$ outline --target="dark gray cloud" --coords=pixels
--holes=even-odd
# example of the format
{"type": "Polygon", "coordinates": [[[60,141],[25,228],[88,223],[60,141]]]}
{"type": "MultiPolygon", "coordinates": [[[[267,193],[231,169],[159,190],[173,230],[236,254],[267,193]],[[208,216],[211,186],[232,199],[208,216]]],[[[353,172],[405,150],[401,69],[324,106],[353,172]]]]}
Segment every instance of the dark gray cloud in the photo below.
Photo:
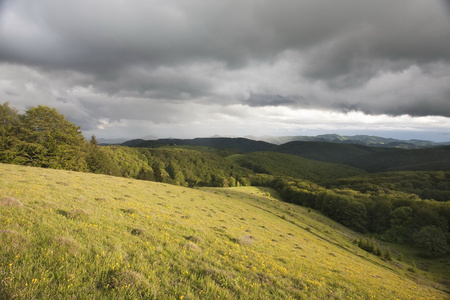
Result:
{"type": "Polygon", "coordinates": [[[271,95],[255,94],[251,94],[250,99],[249,97],[245,103],[250,106],[274,106],[287,105],[291,105],[297,102],[296,99],[302,98],[301,96],[297,96],[293,97],[295,99],[293,99],[289,97],[285,97],[278,95],[271,95]]]}
{"type": "Polygon", "coordinates": [[[450,5],[448,0],[388,0],[366,1],[340,0],[287,0],[280,2],[266,0],[228,1],[193,0],[187,1],[170,1],[148,0],[120,1],[94,0],[62,1],[2,0],[0,4],[0,95],[6,100],[24,107],[38,100],[71,112],[73,118],[89,129],[106,120],[168,120],[181,120],[186,107],[194,105],[218,105],[222,107],[241,105],[254,109],[268,107],[282,107],[330,110],[339,112],[360,111],[371,114],[426,116],[431,115],[450,117],[450,5]]]}

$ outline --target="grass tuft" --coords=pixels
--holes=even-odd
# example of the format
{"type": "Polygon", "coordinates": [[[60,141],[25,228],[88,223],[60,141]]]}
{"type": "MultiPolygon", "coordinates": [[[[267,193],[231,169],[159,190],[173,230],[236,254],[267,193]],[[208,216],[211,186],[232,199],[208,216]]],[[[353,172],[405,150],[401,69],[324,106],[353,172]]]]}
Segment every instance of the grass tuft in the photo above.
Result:
{"type": "Polygon", "coordinates": [[[138,228],[134,228],[131,230],[131,234],[134,235],[142,235],[146,232],[144,231],[146,230],[138,228]]]}
{"type": "Polygon", "coordinates": [[[136,214],[138,211],[136,209],[132,208],[128,208],[124,209],[121,209],[122,212],[128,214],[136,214]]]}
{"type": "Polygon", "coordinates": [[[72,255],[74,255],[79,254],[82,249],[82,246],[76,241],[71,237],[62,236],[54,238],[53,243],[55,250],[60,252],[64,254],[65,253],[72,255]]]}
{"type": "Polygon", "coordinates": [[[118,270],[112,269],[107,272],[106,279],[102,284],[101,282],[99,287],[107,289],[121,289],[135,287],[139,289],[144,289],[142,290],[149,289],[150,285],[147,279],[141,274],[137,272],[130,270],[118,270]]]}
{"type": "Polygon", "coordinates": [[[73,209],[67,212],[66,212],[65,216],[69,219],[78,220],[87,220],[88,216],[88,214],[85,210],[78,208],[74,209],[73,209]]]}
{"type": "Polygon", "coordinates": [[[184,237],[187,239],[185,240],[192,241],[190,242],[196,243],[198,244],[203,242],[203,239],[197,236],[191,235],[189,236],[184,237]]]}
{"type": "Polygon", "coordinates": [[[0,206],[16,206],[21,207],[23,206],[22,202],[21,202],[17,199],[13,197],[4,197],[6,198],[2,198],[2,200],[0,202],[0,206]]]}
{"type": "Polygon", "coordinates": [[[188,242],[184,244],[183,247],[184,248],[188,250],[195,251],[201,251],[200,247],[196,244],[192,242],[188,242]]]}
{"type": "Polygon", "coordinates": [[[27,247],[28,241],[23,235],[15,231],[11,230],[0,230],[0,245],[6,249],[4,250],[9,250],[12,254],[22,251],[27,247]]]}
{"type": "Polygon", "coordinates": [[[237,243],[241,245],[251,245],[253,244],[255,239],[253,238],[255,237],[248,235],[244,235],[246,236],[242,236],[237,239],[237,243]]]}

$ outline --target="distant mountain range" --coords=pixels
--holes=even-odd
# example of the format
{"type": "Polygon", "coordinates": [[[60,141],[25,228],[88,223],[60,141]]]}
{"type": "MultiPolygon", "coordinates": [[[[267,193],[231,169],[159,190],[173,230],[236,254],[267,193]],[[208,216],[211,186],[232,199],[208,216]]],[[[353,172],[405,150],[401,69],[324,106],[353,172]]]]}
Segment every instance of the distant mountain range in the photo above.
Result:
{"type": "Polygon", "coordinates": [[[266,136],[259,137],[253,136],[246,136],[246,138],[268,142],[274,144],[279,145],[294,141],[321,142],[339,143],[348,144],[355,144],[376,147],[400,148],[409,149],[427,148],[445,145],[449,145],[450,142],[442,143],[438,143],[430,141],[413,139],[411,140],[401,140],[390,138],[386,138],[375,136],[361,135],[347,136],[343,136],[336,134],[323,134],[325,135],[309,136],[280,136],[282,137],[266,136]]]}
{"type": "Polygon", "coordinates": [[[260,142],[264,142],[275,145],[280,145],[294,141],[315,142],[322,142],[344,144],[351,144],[375,147],[410,149],[419,149],[450,145],[450,142],[446,142],[440,143],[431,141],[414,139],[410,140],[402,140],[391,138],[386,138],[375,136],[362,135],[344,136],[336,134],[323,134],[325,135],[309,136],[282,136],[278,137],[274,136],[245,136],[244,138],[232,137],[224,137],[216,136],[208,138],[182,139],[171,139],[173,138],[159,139],[154,136],[147,136],[141,139],[128,140],[126,139],[98,139],[99,143],[103,145],[112,144],[120,144],[128,146],[134,146],[145,141],[151,141],[166,144],[170,143],[180,145],[186,145],[190,144],[195,140],[194,144],[204,146],[218,147],[216,145],[224,141],[228,142],[232,139],[236,139],[235,143],[242,139],[246,139],[260,142]],[[210,142],[213,138],[215,142],[210,142]]]}
{"type": "Polygon", "coordinates": [[[450,171],[450,146],[446,146],[435,143],[423,141],[410,141],[406,142],[392,139],[364,136],[355,136],[362,141],[352,144],[350,139],[336,135],[326,135],[313,138],[328,139],[332,141],[306,141],[296,140],[279,145],[263,141],[259,141],[243,138],[226,138],[222,137],[185,139],[168,139],[148,140],[138,139],[128,141],[120,145],[131,147],[140,147],[155,148],[163,146],[177,146],[206,147],[220,149],[230,149],[239,153],[248,153],[264,151],[268,151],[289,154],[324,162],[343,164],[361,169],[370,172],[397,171],[450,171]]]}

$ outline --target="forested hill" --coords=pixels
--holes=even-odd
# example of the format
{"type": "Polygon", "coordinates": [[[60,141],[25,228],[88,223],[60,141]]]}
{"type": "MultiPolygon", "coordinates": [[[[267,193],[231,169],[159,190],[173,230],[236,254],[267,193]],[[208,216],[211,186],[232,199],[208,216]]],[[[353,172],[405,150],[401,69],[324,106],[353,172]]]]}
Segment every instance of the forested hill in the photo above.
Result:
{"type": "Polygon", "coordinates": [[[258,151],[268,151],[274,149],[276,145],[269,143],[261,141],[256,141],[244,138],[224,138],[219,137],[215,138],[206,138],[184,139],[162,139],[146,141],[142,140],[132,140],[121,144],[125,146],[144,147],[152,147],[160,145],[184,145],[197,146],[210,147],[222,149],[233,149],[244,153],[248,153],[258,151]]]}
{"type": "MultiPolygon", "coordinates": [[[[281,136],[277,137],[273,136],[264,136],[260,137],[252,136],[245,136],[245,138],[253,141],[266,142],[275,145],[280,145],[292,142],[321,142],[326,143],[349,144],[359,145],[373,147],[389,148],[408,149],[422,149],[450,145],[450,142],[434,142],[426,140],[419,140],[415,139],[409,140],[402,140],[391,138],[385,138],[377,136],[360,135],[350,136],[343,136],[336,134],[322,134],[324,135],[310,136],[281,136]]],[[[150,144],[158,142],[158,138],[154,137],[150,140],[138,139],[119,142],[116,140],[108,140],[100,139],[99,142],[105,145],[110,144],[120,144],[128,146],[134,146],[142,143],[143,142],[150,144]]],[[[197,144],[198,141],[190,140],[182,140],[182,143],[197,144]]],[[[161,139],[161,143],[173,142],[175,139],[161,139]]],[[[218,139],[222,139],[222,137],[214,137],[210,138],[202,138],[202,140],[218,139]]],[[[180,139],[176,139],[179,145],[180,139]]],[[[217,142],[215,141],[207,141],[210,142],[217,142]]]]}
{"type": "Polygon", "coordinates": [[[260,151],[247,154],[239,154],[231,155],[227,158],[234,161],[241,166],[259,173],[277,176],[285,176],[295,178],[299,178],[316,182],[321,182],[328,179],[343,178],[367,174],[364,170],[341,164],[322,162],[301,157],[282,153],[260,151]]]}
{"type": "Polygon", "coordinates": [[[341,144],[326,142],[312,142],[294,141],[279,146],[274,150],[277,152],[296,155],[311,159],[328,162],[337,163],[344,163],[353,158],[363,156],[375,152],[387,152],[394,150],[389,148],[379,148],[360,145],[348,144],[341,144]]]}
{"type": "Polygon", "coordinates": [[[244,138],[197,138],[193,139],[171,139],[145,140],[131,140],[121,144],[124,146],[144,148],[154,148],[168,145],[173,146],[197,146],[208,147],[216,149],[230,149],[242,153],[247,153],[267,151],[289,154],[323,162],[343,164],[370,172],[403,171],[450,171],[450,146],[444,146],[431,148],[417,149],[406,149],[396,148],[367,146],[356,144],[351,144],[328,142],[300,141],[289,142],[278,146],[274,144],[261,141],[256,141],[244,138]]]}
{"type": "Polygon", "coordinates": [[[408,149],[386,148],[372,147],[350,144],[342,144],[319,142],[290,142],[277,147],[274,151],[284,153],[296,155],[307,158],[321,161],[344,164],[365,170],[369,172],[400,171],[450,171],[450,146],[446,146],[423,149],[408,149]]]}

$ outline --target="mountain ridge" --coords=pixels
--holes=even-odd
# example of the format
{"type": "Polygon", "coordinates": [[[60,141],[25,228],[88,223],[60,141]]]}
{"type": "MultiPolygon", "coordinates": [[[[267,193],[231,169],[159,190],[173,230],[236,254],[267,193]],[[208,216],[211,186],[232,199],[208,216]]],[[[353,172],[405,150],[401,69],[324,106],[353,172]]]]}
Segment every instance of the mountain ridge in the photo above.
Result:
{"type": "Polygon", "coordinates": [[[427,140],[412,139],[408,140],[404,140],[392,138],[386,138],[378,136],[364,135],[355,135],[351,136],[349,135],[327,134],[321,134],[323,135],[311,136],[264,136],[260,137],[254,136],[245,136],[250,139],[259,140],[279,145],[289,142],[295,141],[328,142],[336,143],[355,144],[370,146],[392,148],[400,148],[411,149],[435,147],[450,144],[450,142],[435,142],[427,140]]]}
{"type": "Polygon", "coordinates": [[[441,146],[450,145],[450,142],[435,142],[428,140],[413,139],[407,140],[368,135],[354,135],[322,134],[323,135],[311,136],[269,136],[271,135],[259,136],[249,135],[241,137],[229,136],[223,136],[215,135],[211,137],[199,137],[190,139],[172,138],[158,138],[154,136],[148,136],[138,139],[133,139],[129,140],[123,139],[113,139],[109,140],[105,139],[99,139],[100,144],[115,144],[130,145],[130,141],[155,141],[165,143],[187,144],[191,141],[199,140],[204,141],[211,139],[245,139],[260,142],[264,142],[275,145],[281,145],[287,143],[296,141],[313,142],[325,142],[343,144],[351,144],[375,147],[386,148],[417,149],[438,147],[441,146]]]}
{"type": "Polygon", "coordinates": [[[128,141],[120,145],[131,147],[154,148],[165,146],[196,146],[221,149],[230,149],[243,153],[248,153],[264,151],[268,151],[289,154],[324,162],[343,164],[364,170],[369,172],[398,171],[407,170],[411,171],[415,170],[420,171],[450,171],[450,146],[444,145],[425,148],[412,148],[384,147],[372,146],[360,144],[327,142],[321,141],[293,141],[279,145],[269,143],[262,141],[257,141],[245,138],[225,138],[215,137],[213,138],[177,139],[140,140],[140,139],[128,141]]]}

